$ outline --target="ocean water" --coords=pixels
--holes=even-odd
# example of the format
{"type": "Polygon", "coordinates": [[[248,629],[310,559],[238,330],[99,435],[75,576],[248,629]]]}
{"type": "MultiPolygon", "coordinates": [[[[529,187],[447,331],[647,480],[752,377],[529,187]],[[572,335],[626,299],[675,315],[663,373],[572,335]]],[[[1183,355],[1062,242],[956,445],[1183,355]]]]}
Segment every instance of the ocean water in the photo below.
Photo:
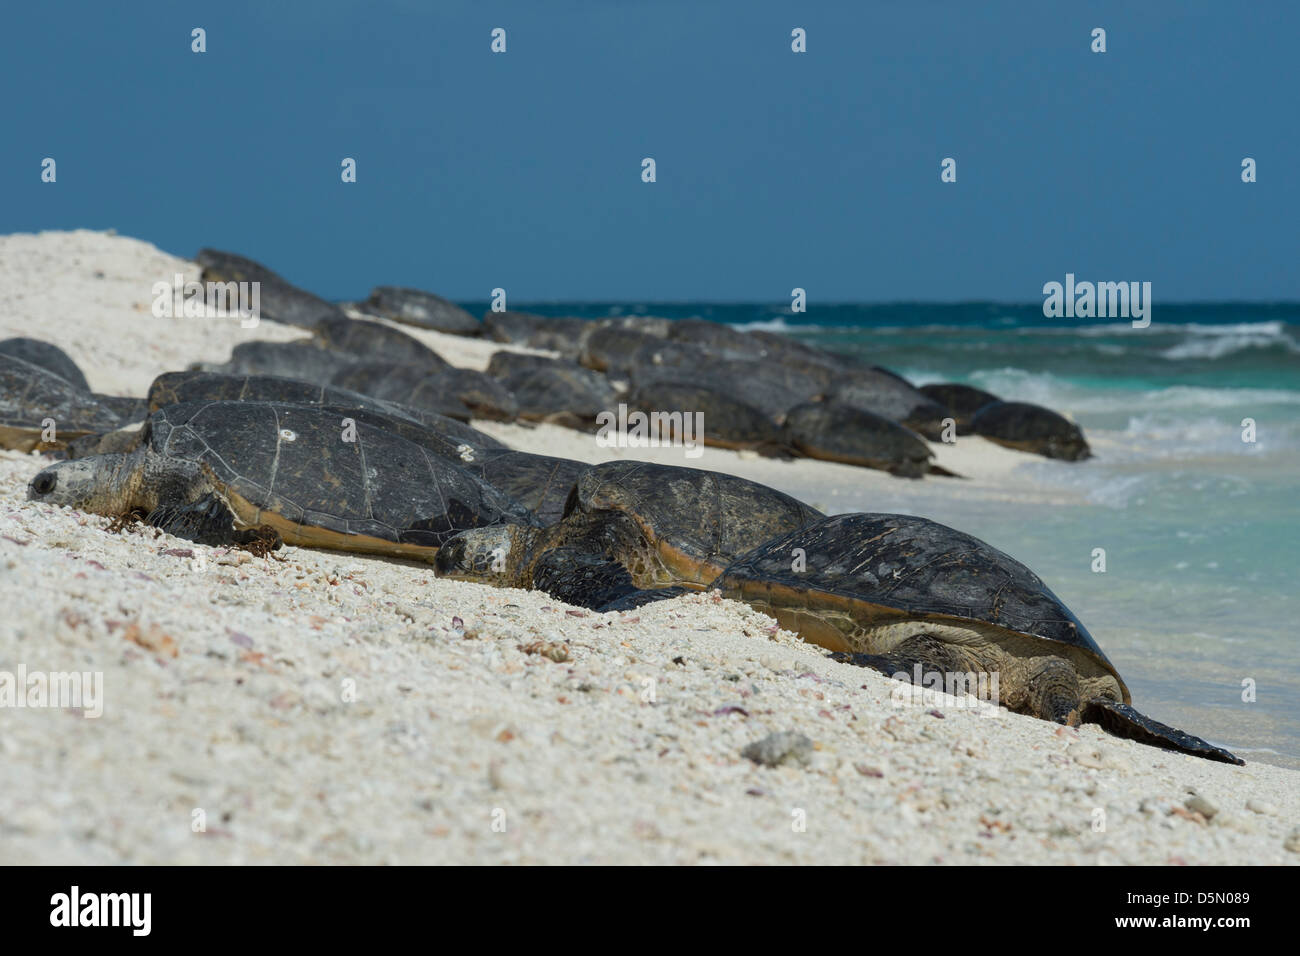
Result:
{"type": "Polygon", "coordinates": [[[1229,745],[1243,756],[1300,768],[1300,633],[1296,627],[1300,521],[1300,306],[1195,306],[1161,308],[1146,330],[1125,321],[1046,321],[1037,306],[1015,309],[986,306],[878,309],[856,326],[829,321],[795,333],[830,348],[861,353],[920,384],[944,380],[967,382],[1006,398],[1039,403],[1071,415],[1094,440],[1098,458],[1077,465],[1045,461],[1031,466],[1047,485],[1073,486],[1089,501],[1084,507],[991,508],[961,515],[965,528],[1009,552],[1036,570],[1077,613],[1125,676],[1137,706],[1165,721],[1229,745]],[[1097,546],[1106,550],[1106,573],[1093,572],[1091,556],[1097,546]],[[1255,424],[1255,442],[1242,441],[1247,418],[1255,424]]]}
{"type": "MultiPolygon", "coordinates": [[[[997,502],[964,505],[928,515],[985,539],[1032,567],[1081,618],[1128,682],[1138,709],[1238,751],[1245,758],[1300,768],[1300,503],[1300,304],[1156,304],[1149,329],[1134,329],[1126,319],[1045,319],[1039,304],[867,305],[819,306],[799,316],[780,306],[674,303],[633,306],[554,303],[529,310],[558,315],[646,314],[701,318],[781,332],[830,349],[863,355],[919,384],[941,381],[967,382],[1008,399],[1040,403],[1075,418],[1092,440],[1098,457],[1080,464],[1043,461],[1025,465],[1044,486],[1072,490],[1086,503],[1070,506],[997,502]],[[1093,549],[1105,548],[1106,572],[1093,571],[1093,549]],[[1245,418],[1255,422],[1255,442],[1242,441],[1245,418]]],[[[883,510],[909,510],[905,481],[883,510]]]]}

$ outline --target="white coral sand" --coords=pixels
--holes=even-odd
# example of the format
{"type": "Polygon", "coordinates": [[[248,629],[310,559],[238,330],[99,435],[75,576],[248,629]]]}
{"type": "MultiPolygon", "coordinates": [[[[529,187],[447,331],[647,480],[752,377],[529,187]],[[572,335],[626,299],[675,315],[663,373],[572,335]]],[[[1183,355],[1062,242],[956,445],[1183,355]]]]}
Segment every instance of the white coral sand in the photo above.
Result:
{"type": "MultiPolygon", "coordinates": [[[[264,559],[145,532],[110,533],[103,518],[25,502],[25,486],[41,459],[0,451],[0,672],[102,674],[102,716],[68,708],[0,708],[0,862],[215,863],[357,862],[1300,863],[1300,776],[1259,763],[1234,768],[1003,712],[988,717],[952,698],[915,699],[905,686],[828,658],[743,605],[700,593],[617,615],[568,608],[542,595],[438,579],[422,564],[291,548],[264,559]],[[806,758],[767,768],[740,755],[747,745],[782,730],[803,734],[813,745],[806,758]]],[[[304,333],[268,322],[248,331],[234,323],[151,316],[151,285],[197,268],[137,240],[84,231],[0,237],[0,336],[31,335],[65,347],[100,391],[140,395],[156,373],[226,358],[232,345],[251,337],[289,339],[304,333]]],[[[1018,456],[974,440],[938,450],[943,464],[972,478],[965,483],[910,482],[814,462],[779,463],[711,449],[698,461],[657,449],[666,461],[737,472],[813,498],[843,489],[907,487],[917,512],[941,495],[1063,496],[1017,476],[1018,456]]],[[[596,460],[627,453],[557,428],[492,425],[487,428],[522,449],[596,460]]],[[[453,364],[482,366],[495,344],[415,331],[453,364]]]]}

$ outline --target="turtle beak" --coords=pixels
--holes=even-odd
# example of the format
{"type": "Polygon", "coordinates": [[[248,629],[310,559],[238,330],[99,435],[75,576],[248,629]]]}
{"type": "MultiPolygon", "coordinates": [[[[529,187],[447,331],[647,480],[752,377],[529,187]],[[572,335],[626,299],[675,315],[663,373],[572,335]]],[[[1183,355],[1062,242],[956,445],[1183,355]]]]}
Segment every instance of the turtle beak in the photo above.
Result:
{"type": "Polygon", "coordinates": [[[27,498],[31,501],[95,511],[100,510],[94,506],[104,497],[105,458],[113,456],[61,461],[38,472],[29,482],[27,498]]]}
{"type": "Polygon", "coordinates": [[[70,460],[55,464],[40,471],[31,480],[28,485],[28,500],[60,505],[76,505],[85,495],[91,484],[91,473],[82,460],[70,460]]]}
{"type": "Polygon", "coordinates": [[[521,569],[520,555],[538,530],[518,525],[507,524],[470,529],[453,536],[440,547],[434,563],[437,576],[490,583],[499,586],[517,586],[516,578],[521,569]]]}

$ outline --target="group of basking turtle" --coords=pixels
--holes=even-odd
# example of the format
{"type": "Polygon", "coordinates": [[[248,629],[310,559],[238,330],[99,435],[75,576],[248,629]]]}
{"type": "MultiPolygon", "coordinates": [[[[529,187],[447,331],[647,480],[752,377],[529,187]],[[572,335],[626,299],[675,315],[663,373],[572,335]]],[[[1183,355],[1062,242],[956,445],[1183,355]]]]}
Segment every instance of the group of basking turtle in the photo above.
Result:
{"type": "MultiPolygon", "coordinates": [[[[1119,735],[1206,758],[1241,763],[1233,754],[1135,712],[1126,685],[1084,627],[1031,570],[976,538],[922,518],[885,514],[825,515],[801,501],[750,480],[699,469],[625,461],[597,465],[511,450],[466,422],[492,392],[398,376],[390,389],[382,368],[430,362],[427,347],[388,325],[329,314],[312,323],[314,337],[305,343],[240,345],[228,368],[171,372],[157,377],[143,400],[96,397],[71,359],[53,346],[24,339],[0,343],[0,436],[5,446],[63,456],[30,479],[28,499],[146,523],[198,543],[261,549],[287,544],[429,561],[440,575],[495,585],[540,589],[559,600],[600,611],[629,609],[691,591],[713,589],[760,610],[841,659],[892,675],[997,675],[998,702],[1011,710],[1070,725],[1092,721],[1119,735]],[[331,365],[347,374],[351,388],[322,373],[331,365]],[[242,367],[253,355],[277,365],[242,367]]],[[[571,402],[618,361],[634,392],[700,387],[643,371],[638,362],[670,372],[679,350],[712,335],[714,354],[738,353],[745,334],[703,323],[583,323],[498,313],[483,323],[492,333],[561,351],[579,349],[583,363],[499,352],[502,397],[548,421],[561,410],[580,428],[588,409],[571,402]],[[539,411],[558,392],[568,408],[539,411]],[[640,349],[669,357],[656,363],[640,349]]],[[[701,377],[729,400],[778,403],[735,366],[787,355],[788,388],[819,361],[813,349],[754,333],[767,358],[722,358],[701,377]]],[[[946,391],[912,405],[905,419],[923,429],[941,417],[962,416],[977,433],[987,402],[968,417],[961,391],[946,391]]],[[[858,397],[846,363],[820,402],[835,422],[849,422],[858,397]]],[[[857,367],[863,394],[900,396],[910,387],[886,372],[857,367]]],[[[785,421],[807,414],[794,404],[785,421]]]]}

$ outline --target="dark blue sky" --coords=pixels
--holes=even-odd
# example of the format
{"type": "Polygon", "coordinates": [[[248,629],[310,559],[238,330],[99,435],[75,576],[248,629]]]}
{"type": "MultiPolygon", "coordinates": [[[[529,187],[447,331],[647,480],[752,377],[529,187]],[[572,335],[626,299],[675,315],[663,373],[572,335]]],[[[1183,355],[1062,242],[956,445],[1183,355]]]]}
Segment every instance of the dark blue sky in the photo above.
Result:
{"type": "Polygon", "coordinates": [[[1042,284],[1072,271],[1082,279],[1152,281],[1155,300],[1300,299],[1297,237],[1300,91],[1300,2],[835,2],[567,0],[311,3],[135,1],[7,3],[0,29],[0,78],[7,96],[0,137],[0,232],[112,227],[188,257],[205,244],[250,255],[326,298],[362,297],[373,284],[408,284],[475,301],[502,285],[513,303],[550,299],[782,301],[800,285],[816,300],[1040,300],[1042,284]],[[208,53],[189,52],[191,27],[207,28],[208,53]],[[940,183],[940,159],[957,158],[958,183],[940,183]],[[340,183],[342,157],[358,159],[358,183],[340,183]],[[38,181],[43,156],[57,159],[58,183],[38,181]],[[1108,53],[1090,53],[1090,30],[1107,28],[1108,53]],[[792,27],[808,30],[808,53],[790,52],[792,27]],[[1257,159],[1259,182],[1240,182],[1242,157],[1257,159]],[[489,32],[508,30],[508,53],[492,55],[489,32]],[[658,183],[640,182],[642,157],[657,159],[658,183]]]}

